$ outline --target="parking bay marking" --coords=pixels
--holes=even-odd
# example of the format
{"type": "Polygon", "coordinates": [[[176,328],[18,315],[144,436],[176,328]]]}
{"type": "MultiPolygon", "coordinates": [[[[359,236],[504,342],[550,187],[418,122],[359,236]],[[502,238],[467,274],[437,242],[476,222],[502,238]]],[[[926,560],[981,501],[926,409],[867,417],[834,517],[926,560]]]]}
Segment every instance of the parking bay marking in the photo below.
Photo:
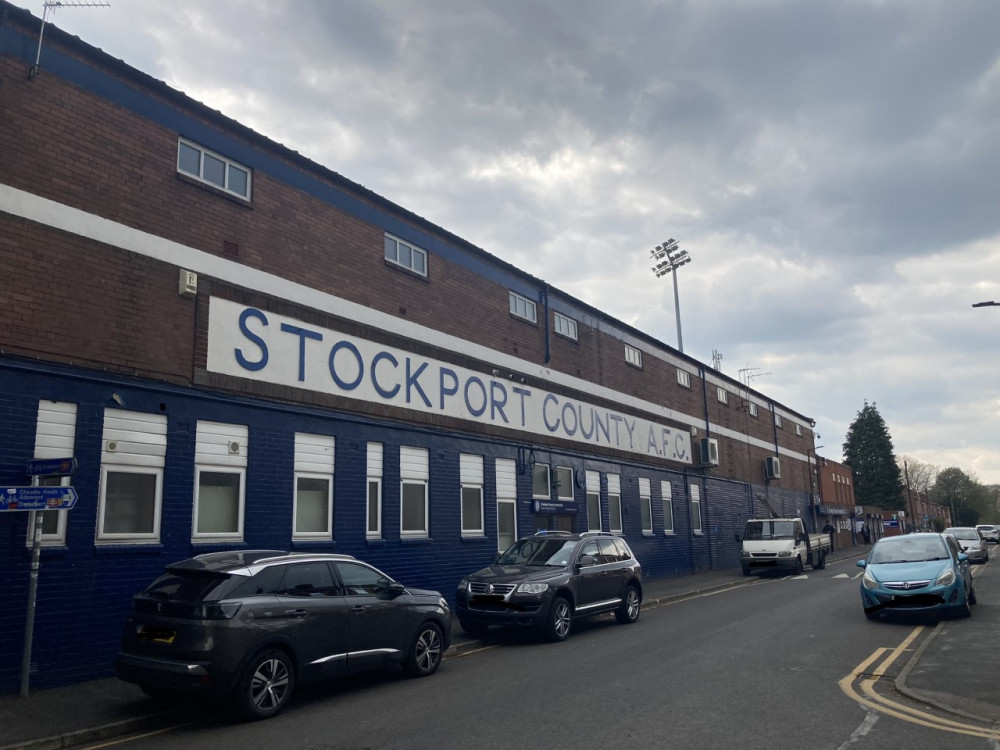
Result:
{"type": "Polygon", "coordinates": [[[971,724],[939,717],[922,710],[910,707],[878,694],[875,689],[875,684],[884,676],[888,669],[900,656],[909,651],[913,642],[926,627],[922,625],[915,628],[905,640],[893,650],[883,646],[877,649],[848,675],[839,681],[840,688],[848,697],[865,707],[907,722],[938,730],[996,740],[1000,740],[1000,730],[977,727],[971,724]],[[871,666],[881,659],[884,660],[872,671],[871,666]],[[860,688],[863,695],[856,690],[855,681],[860,688]]]}

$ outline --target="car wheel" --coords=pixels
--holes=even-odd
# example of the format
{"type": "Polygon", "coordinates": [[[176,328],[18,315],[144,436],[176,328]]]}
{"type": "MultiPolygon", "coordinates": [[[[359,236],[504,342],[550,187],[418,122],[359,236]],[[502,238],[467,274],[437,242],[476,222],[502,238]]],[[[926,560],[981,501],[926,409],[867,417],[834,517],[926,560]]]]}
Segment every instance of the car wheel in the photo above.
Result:
{"type": "Polygon", "coordinates": [[[425,622],[418,630],[409,651],[404,667],[409,674],[418,677],[428,676],[434,673],[440,664],[443,654],[443,638],[441,629],[434,622],[425,622]]]}
{"type": "Polygon", "coordinates": [[[269,718],[279,712],[291,697],[295,683],[294,667],[290,658],[285,652],[277,649],[266,649],[258,654],[250,661],[236,690],[234,701],[237,711],[246,718],[253,720],[269,718]]]}
{"type": "Polygon", "coordinates": [[[875,610],[865,610],[866,618],[870,621],[876,621],[880,619],[879,611],[875,610]]]}
{"type": "Polygon", "coordinates": [[[641,607],[641,599],[638,591],[635,586],[631,585],[627,587],[626,593],[621,605],[614,613],[619,623],[627,624],[634,623],[638,619],[641,607]]]}
{"type": "Polygon", "coordinates": [[[803,574],[803,566],[802,562],[801,557],[797,557],[796,560],[793,573],[795,576],[803,574]]]}
{"type": "Polygon", "coordinates": [[[551,641],[556,642],[565,640],[570,633],[571,627],[572,609],[568,600],[561,596],[556,596],[552,602],[544,630],[546,638],[551,641]]]}
{"type": "Polygon", "coordinates": [[[977,599],[976,592],[973,586],[970,590],[968,600],[969,604],[973,605],[977,604],[977,599]]]}
{"type": "Polygon", "coordinates": [[[460,620],[459,622],[463,631],[470,636],[475,637],[481,637],[485,635],[489,629],[489,625],[485,624],[468,622],[460,620]]]}
{"type": "Polygon", "coordinates": [[[745,567],[743,567],[742,572],[743,572],[743,576],[748,577],[752,574],[749,568],[745,567]]]}
{"type": "Polygon", "coordinates": [[[826,554],[821,550],[817,552],[817,563],[812,567],[815,569],[825,569],[826,565],[826,554]]]}
{"type": "Polygon", "coordinates": [[[967,618],[971,616],[971,611],[969,590],[966,590],[966,595],[963,602],[958,611],[959,616],[962,618],[967,618]]]}

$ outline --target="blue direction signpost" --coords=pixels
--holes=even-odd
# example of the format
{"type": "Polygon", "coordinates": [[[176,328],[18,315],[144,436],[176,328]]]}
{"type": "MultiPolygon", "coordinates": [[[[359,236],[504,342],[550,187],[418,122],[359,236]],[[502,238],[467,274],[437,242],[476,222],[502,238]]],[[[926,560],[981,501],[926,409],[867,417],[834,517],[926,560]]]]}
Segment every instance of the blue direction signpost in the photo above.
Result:
{"type": "Polygon", "coordinates": [[[30,476],[46,476],[69,475],[74,473],[78,467],[78,463],[76,457],[69,457],[65,458],[34,459],[27,462],[27,469],[26,473],[30,476]]]}
{"type": "Polygon", "coordinates": [[[78,495],[74,487],[52,486],[32,486],[30,487],[0,487],[0,511],[30,511],[63,510],[71,509],[77,503],[78,495]]]}

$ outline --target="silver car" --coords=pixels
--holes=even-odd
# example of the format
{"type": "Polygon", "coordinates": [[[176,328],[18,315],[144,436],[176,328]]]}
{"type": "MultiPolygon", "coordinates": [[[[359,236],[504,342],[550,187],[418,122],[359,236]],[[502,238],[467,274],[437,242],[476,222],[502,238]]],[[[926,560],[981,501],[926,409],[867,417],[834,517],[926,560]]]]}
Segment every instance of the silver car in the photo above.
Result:
{"type": "Polygon", "coordinates": [[[994,543],[1000,543],[1000,530],[997,526],[988,524],[982,524],[975,527],[987,541],[994,543]]]}
{"type": "Polygon", "coordinates": [[[986,541],[975,527],[949,527],[942,532],[954,537],[968,557],[970,562],[985,564],[989,558],[986,541]]]}

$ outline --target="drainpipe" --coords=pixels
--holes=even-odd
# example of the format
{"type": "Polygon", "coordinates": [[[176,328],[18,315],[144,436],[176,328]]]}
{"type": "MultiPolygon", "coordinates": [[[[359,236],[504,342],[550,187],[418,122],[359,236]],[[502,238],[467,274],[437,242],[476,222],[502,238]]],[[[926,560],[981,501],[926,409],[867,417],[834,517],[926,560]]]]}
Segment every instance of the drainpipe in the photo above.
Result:
{"type": "Polygon", "coordinates": [[[551,358],[550,343],[550,333],[548,295],[549,285],[546,283],[542,291],[542,296],[544,319],[544,339],[545,353],[544,362],[547,366],[551,358]]]}

